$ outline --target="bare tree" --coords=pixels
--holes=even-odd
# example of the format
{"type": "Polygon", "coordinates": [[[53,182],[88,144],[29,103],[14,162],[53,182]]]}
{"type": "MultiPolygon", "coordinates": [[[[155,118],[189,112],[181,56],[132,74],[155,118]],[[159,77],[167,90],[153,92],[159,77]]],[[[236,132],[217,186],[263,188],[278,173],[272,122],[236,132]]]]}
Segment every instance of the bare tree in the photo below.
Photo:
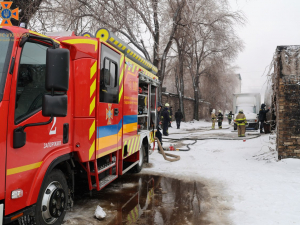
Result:
{"type": "MultiPolygon", "coordinates": [[[[39,7],[41,4],[43,0],[26,0],[28,1],[20,0],[14,0],[12,4],[11,9],[19,8],[19,20],[11,19],[11,21],[14,26],[18,26],[21,22],[28,24],[30,20],[39,9],[39,7]]],[[[10,0],[3,0],[6,1],[12,1],[10,0]]]]}
{"type": "Polygon", "coordinates": [[[234,25],[238,23],[241,24],[244,22],[243,16],[238,12],[230,12],[228,9],[228,1],[206,0],[199,1],[195,0],[190,2],[190,14],[195,15],[189,29],[192,40],[191,50],[189,53],[190,71],[192,78],[194,93],[195,104],[194,107],[194,116],[197,121],[198,118],[200,92],[199,87],[200,77],[208,72],[215,61],[216,58],[221,58],[224,60],[217,60],[218,64],[234,59],[243,47],[242,41],[238,37],[234,29],[234,25]]]}
{"type": "MultiPolygon", "coordinates": [[[[166,71],[176,71],[176,73],[169,72],[168,79],[174,79],[179,97],[180,108],[184,113],[184,97],[187,85],[193,89],[192,95],[195,100],[194,118],[198,120],[199,100],[205,98],[208,84],[220,85],[217,89],[222,90],[222,84],[218,81],[223,79],[231,80],[223,74],[230,74],[228,70],[230,62],[242,50],[243,45],[236,33],[235,28],[237,24],[243,24],[244,18],[240,12],[230,12],[228,0],[110,0],[44,0],[33,18],[30,22],[30,26],[41,32],[62,30],[73,30],[77,35],[87,31],[94,33],[101,27],[105,27],[115,33],[140,52],[158,68],[158,76],[162,85],[166,77],[166,71]],[[175,56],[177,63],[171,62],[175,56]],[[187,80],[186,73],[191,75],[187,80]]],[[[159,99],[161,102],[161,85],[159,91],[159,99]]]]}

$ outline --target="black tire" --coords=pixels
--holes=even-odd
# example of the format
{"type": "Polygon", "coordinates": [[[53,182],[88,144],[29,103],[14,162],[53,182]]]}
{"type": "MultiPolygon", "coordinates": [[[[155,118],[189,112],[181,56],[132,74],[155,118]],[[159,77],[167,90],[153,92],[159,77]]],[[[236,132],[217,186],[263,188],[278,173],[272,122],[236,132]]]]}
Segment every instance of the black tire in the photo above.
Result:
{"type": "Polygon", "coordinates": [[[36,206],[35,216],[36,224],[43,225],[61,225],[65,216],[68,200],[68,187],[66,179],[64,175],[61,170],[55,169],[49,174],[49,176],[45,178],[41,188],[36,206]]]}
{"type": "Polygon", "coordinates": [[[140,153],[140,157],[139,162],[134,168],[136,169],[134,169],[135,173],[139,173],[142,169],[144,163],[145,151],[145,147],[142,143],[139,153],[140,153]]]}
{"type": "Polygon", "coordinates": [[[258,122],[255,126],[255,129],[258,130],[259,128],[259,124],[258,122]]]}
{"type": "Polygon", "coordinates": [[[237,124],[234,124],[234,130],[237,130],[237,124]]]}

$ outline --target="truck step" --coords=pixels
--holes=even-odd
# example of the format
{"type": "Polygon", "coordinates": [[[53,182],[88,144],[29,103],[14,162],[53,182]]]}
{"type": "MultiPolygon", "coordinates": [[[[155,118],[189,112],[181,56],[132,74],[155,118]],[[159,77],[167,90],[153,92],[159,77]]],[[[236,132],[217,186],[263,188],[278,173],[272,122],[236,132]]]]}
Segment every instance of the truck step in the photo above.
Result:
{"type": "MultiPolygon", "coordinates": [[[[110,168],[111,168],[117,164],[114,162],[110,162],[112,163],[109,163],[100,167],[98,167],[98,171],[97,175],[101,173],[110,168]]],[[[94,176],[95,176],[95,172],[94,168],[91,172],[91,175],[94,176]]]]}
{"type": "MultiPolygon", "coordinates": [[[[114,180],[119,176],[116,175],[109,175],[99,181],[100,183],[100,189],[101,189],[114,180]]],[[[93,184],[93,188],[97,188],[97,185],[95,184],[93,184]]]]}

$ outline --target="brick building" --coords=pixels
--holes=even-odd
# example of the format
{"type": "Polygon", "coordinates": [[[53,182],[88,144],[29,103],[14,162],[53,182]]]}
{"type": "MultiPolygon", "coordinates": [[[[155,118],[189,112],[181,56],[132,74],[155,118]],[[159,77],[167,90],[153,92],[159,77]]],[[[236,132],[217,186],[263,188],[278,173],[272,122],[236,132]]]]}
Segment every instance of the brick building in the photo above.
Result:
{"type": "Polygon", "coordinates": [[[278,159],[287,158],[300,158],[300,86],[300,46],[278,46],[276,50],[274,73],[272,76],[272,89],[273,113],[276,118],[277,142],[278,159]]]}

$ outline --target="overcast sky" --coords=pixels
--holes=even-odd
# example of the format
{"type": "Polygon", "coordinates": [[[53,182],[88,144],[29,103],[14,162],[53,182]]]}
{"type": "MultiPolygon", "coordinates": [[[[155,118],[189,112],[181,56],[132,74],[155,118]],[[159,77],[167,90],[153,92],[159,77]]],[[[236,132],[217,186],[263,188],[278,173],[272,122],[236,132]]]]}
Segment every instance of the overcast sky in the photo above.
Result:
{"type": "Polygon", "coordinates": [[[242,10],[247,18],[247,22],[245,26],[239,29],[239,35],[244,40],[245,46],[244,50],[237,59],[234,64],[240,68],[236,72],[241,74],[242,80],[242,92],[259,92],[263,95],[264,94],[263,85],[266,80],[266,76],[262,76],[266,67],[271,63],[273,55],[277,46],[282,45],[300,45],[300,18],[299,14],[300,10],[300,0],[230,0],[231,5],[233,10],[242,10]]]}

